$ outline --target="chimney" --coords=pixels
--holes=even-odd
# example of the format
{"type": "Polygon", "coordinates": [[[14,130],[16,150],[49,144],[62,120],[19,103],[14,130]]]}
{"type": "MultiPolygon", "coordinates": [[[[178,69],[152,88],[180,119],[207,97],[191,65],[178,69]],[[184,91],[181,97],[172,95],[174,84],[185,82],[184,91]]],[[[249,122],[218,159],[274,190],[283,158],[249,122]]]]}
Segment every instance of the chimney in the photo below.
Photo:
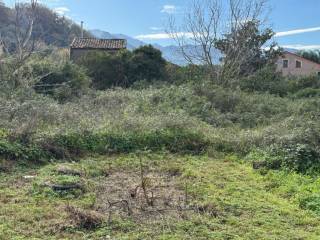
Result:
{"type": "Polygon", "coordinates": [[[83,26],[84,22],[82,20],[81,22],[81,38],[85,37],[84,36],[84,31],[83,26]]]}

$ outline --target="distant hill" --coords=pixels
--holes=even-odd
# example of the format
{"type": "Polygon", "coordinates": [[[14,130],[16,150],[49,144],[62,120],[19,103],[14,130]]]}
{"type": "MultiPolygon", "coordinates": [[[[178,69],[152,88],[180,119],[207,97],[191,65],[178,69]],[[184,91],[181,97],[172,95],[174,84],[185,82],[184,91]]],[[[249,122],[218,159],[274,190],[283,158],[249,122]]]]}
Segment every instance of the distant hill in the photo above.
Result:
{"type": "MultiPolygon", "coordinates": [[[[73,38],[81,35],[81,30],[80,26],[71,20],[65,17],[58,15],[57,13],[43,5],[39,5],[36,12],[37,17],[33,28],[32,39],[43,42],[47,45],[52,45],[60,47],[68,47],[73,38]]],[[[5,42],[9,50],[14,50],[15,46],[15,14],[13,9],[5,6],[4,4],[0,4],[0,36],[5,42]]],[[[29,6],[28,4],[21,5],[24,10],[24,14],[27,15],[29,6]]],[[[22,22],[22,27],[26,29],[27,25],[26,22],[22,22]]],[[[85,31],[84,35],[88,37],[88,36],[92,36],[89,32],[85,31]]]]}
{"type": "Polygon", "coordinates": [[[90,30],[89,32],[94,36],[97,38],[108,39],[112,39],[117,38],[126,39],[128,44],[128,46],[127,46],[129,50],[132,50],[141,46],[146,45],[146,43],[132,37],[122,34],[112,34],[108,32],[100,30],[94,29],[96,30],[90,30]]]}
{"type": "MultiPolygon", "coordinates": [[[[94,36],[98,38],[112,39],[117,38],[122,38],[127,40],[128,48],[130,50],[132,50],[141,46],[146,45],[148,44],[144,42],[124,34],[113,34],[105,31],[94,29],[96,30],[90,30],[89,32],[94,36]]],[[[163,56],[166,60],[179,65],[186,65],[187,63],[185,59],[183,57],[179,52],[179,48],[176,46],[162,46],[158,44],[153,44],[154,47],[158,49],[162,52],[163,56]]],[[[191,45],[190,48],[191,50],[191,45]]]]}
{"type": "MultiPolygon", "coordinates": [[[[152,44],[155,48],[159,49],[162,53],[164,58],[168,61],[178,65],[187,65],[188,63],[180,51],[178,46],[172,45],[168,46],[164,46],[157,44],[152,44]]],[[[122,38],[127,40],[128,48],[130,50],[132,50],[141,46],[146,45],[148,44],[144,42],[124,34],[113,34],[105,31],[94,29],[96,30],[90,30],[89,32],[94,36],[98,38],[112,39],[117,38],[122,38]]],[[[200,46],[186,45],[185,47],[185,51],[189,53],[191,54],[189,55],[195,55],[191,53],[193,53],[196,51],[200,51],[200,46]]],[[[216,59],[220,58],[220,54],[216,58],[216,59]]],[[[197,62],[196,60],[195,63],[197,62]]]]}

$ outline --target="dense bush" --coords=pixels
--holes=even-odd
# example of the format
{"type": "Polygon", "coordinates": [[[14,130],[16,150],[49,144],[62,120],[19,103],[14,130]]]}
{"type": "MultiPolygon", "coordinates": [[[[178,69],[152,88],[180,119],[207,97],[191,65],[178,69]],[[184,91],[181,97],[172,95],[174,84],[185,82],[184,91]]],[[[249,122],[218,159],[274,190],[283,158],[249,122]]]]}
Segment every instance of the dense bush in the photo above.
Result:
{"type": "Polygon", "coordinates": [[[288,91],[286,79],[282,77],[280,73],[275,72],[275,67],[271,66],[267,66],[267,67],[261,69],[254,73],[254,74],[240,80],[240,88],[246,91],[253,92],[265,92],[278,95],[283,96],[287,95],[288,91]]]}
{"type": "Polygon", "coordinates": [[[55,136],[53,138],[44,140],[44,142],[39,142],[31,144],[20,143],[16,141],[0,140],[0,157],[16,160],[15,159],[39,161],[48,160],[56,158],[64,158],[73,156],[77,156],[89,153],[128,153],[145,150],[158,151],[164,150],[174,153],[180,153],[199,154],[204,152],[210,144],[202,134],[189,131],[185,129],[168,129],[144,132],[134,132],[118,133],[114,132],[106,133],[92,133],[88,132],[82,133],[73,133],[55,136]]]}
{"type": "Polygon", "coordinates": [[[165,79],[165,72],[166,62],[162,55],[161,51],[151,46],[153,45],[146,45],[148,46],[143,46],[134,50],[132,56],[130,60],[129,73],[129,79],[134,82],[140,80],[145,80],[149,81],[156,80],[161,80],[165,79]]]}
{"type": "Polygon", "coordinates": [[[38,146],[34,144],[30,145],[25,145],[18,142],[13,142],[5,140],[0,140],[0,157],[3,157],[8,159],[17,160],[24,160],[31,161],[44,162],[50,160],[50,158],[49,154],[38,146]]]}
{"type": "Polygon", "coordinates": [[[23,91],[10,98],[1,98],[0,104],[1,128],[6,130],[6,139],[24,146],[38,146],[51,156],[57,158],[67,158],[73,155],[95,152],[101,153],[112,152],[130,152],[147,148],[156,151],[163,149],[168,151],[182,153],[186,152],[197,153],[209,148],[213,150],[239,154],[245,156],[254,149],[260,149],[267,152],[270,157],[270,168],[290,169],[295,171],[308,172],[317,161],[308,158],[308,151],[314,156],[319,156],[320,129],[319,120],[320,100],[316,97],[312,97],[303,99],[282,97],[264,93],[250,93],[239,90],[229,89],[214,85],[209,81],[200,81],[177,85],[164,84],[138,90],[132,89],[110,89],[106,91],[92,91],[72,101],[61,104],[53,99],[45,96],[23,91]],[[284,151],[284,149],[295,149],[296,145],[305,147],[301,150],[284,151]],[[269,152],[269,145],[274,145],[274,156],[269,152]],[[302,165],[307,159],[309,163],[306,167],[302,165]]]}
{"type": "Polygon", "coordinates": [[[59,69],[47,75],[40,80],[35,86],[36,91],[47,94],[52,95],[56,99],[62,102],[70,99],[74,97],[79,97],[86,92],[90,86],[91,82],[90,78],[86,75],[86,71],[81,67],[68,62],[59,69]]]}
{"type": "Polygon", "coordinates": [[[266,150],[253,150],[249,155],[248,153],[247,159],[253,161],[255,166],[264,167],[270,169],[278,170],[280,169],[305,174],[320,174],[320,153],[318,150],[307,144],[302,144],[298,143],[292,144],[285,143],[284,146],[278,144],[274,144],[270,147],[267,147],[266,150]]]}
{"type": "Polygon", "coordinates": [[[308,88],[304,88],[306,89],[303,89],[299,91],[297,91],[294,95],[294,97],[299,98],[307,98],[316,97],[320,97],[320,89],[308,88]]]}
{"type": "Polygon", "coordinates": [[[292,170],[301,173],[315,172],[319,172],[320,168],[320,153],[318,152],[313,148],[309,145],[305,144],[293,144],[295,145],[290,145],[285,148],[282,150],[284,153],[284,157],[282,166],[286,169],[292,170]]]}
{"type": "Polygon", "coordinates": [[[295,93],[301,91],[302,91],[305,89],[311,89],[309,88],[315,89],[319,89],[320,87],[320,78],[317,76],[312,76],[308,77],[304,77],[294,78],[290,78],[288,81],[287,91],[290,93],[295,93]]]}
{"type": "Polygon", "coordinates": [[[287,96],[291,96],[297,98],[302,98],[318,96],[320,87],[320,81],[318,76],[300,77],[292,77],[288,78],[281,76],[281,74],[275,71],[274,67],[267,67],[258,71],[254,74],[240,80],[240,88],[245,91],[250,92],[255,92],[268,93],[276,95],[283,97],[287,96]]]}
{"type": "Polygon", "coordinates": [[[320,195],[319,193],[317,194],[313,194],[305,196],[299,200],[299,206],[303,209],[314,211],[318,213],[320,213],[320,195]]]}
{"type": "Polygon", "coordinates": [[[118,53],[111,54],[100,52],[92,52],[81,58],[80,62],[78,63],[87,68],[90,76],[93,80],[93,86],[97,89],[104,90],[113,87],[127,87],[132,86],[135,82],[143,80],[150,82],[157,80],[166,80],[166,62],[163,58],[161,52],[150,45],[148,46],[144,46],[134,50],[133,52],[125,51],[118,53]]]}
{"type": "Polygon", "coordinates": [[[208,113],[214,114],[212,120],[208,123],[218,126],[230,126],[230,124],[237,124],[244,128],[252,128],[261,125],[269,124],[280,118],[288,117],[292,114],[290,102],[288,99],[277,97],[272,97],[267,94],[249,94],[242,91],[222,88],[221,87],[207,84],[199,84],[194,87],[195,94],[201,98],[203,102],[202,105],[198,104],[198,109],[201,110],[201,116],[205,116],[208,113]],[[218,111],[218,116],[215,112],[218,111]],[[205,104],[206,108],[203,108],[205,104]]]}
{"type": "Polygon", "coordinates": [[[109,54],[102,52],[95,52],[89,53],[79,61],[80,64],[88,69],[88,75],[92,78],[93,82],[93,87],[97,89],[103,90],[107,89],[111,87],[128,87],[133,83],[129,77],[129,70],[131,54],[130,52],[125,51],[115,54],[109,54]]]}
{"type": "Polygon", "coordinates": [[[77,154],[89,152],[98,153],[125,153],[134,152],[140,150],[150,150],[155,151],[166,150],[175,153],[201,153],[205,151],[209,144],[202,135],[198,133],[194,133],[184,129],[169,129],[171,128],[156,131],[140,132],[112,133],[100,133],[94,134],[90,133],[78,134],[78,133],[59,136],[55,137],[54,142],[72,153],[76,153],[77,154]]]}

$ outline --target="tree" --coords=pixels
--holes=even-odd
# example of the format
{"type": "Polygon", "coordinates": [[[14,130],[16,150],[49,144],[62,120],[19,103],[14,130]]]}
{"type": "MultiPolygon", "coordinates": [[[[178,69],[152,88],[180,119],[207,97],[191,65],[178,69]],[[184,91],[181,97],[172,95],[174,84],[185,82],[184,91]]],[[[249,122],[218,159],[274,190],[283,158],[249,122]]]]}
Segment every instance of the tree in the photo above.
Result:
{"type": "Polygon", "coordinates": [[[111,87],[128,87],[131,83],[132,79],[129,79],[128,75],[129,63],[131,56],[131,52],[125,51],[115,54],[110,54],[103,52],[96,51],[86,54],[79,62],[79,64],[87,68],[89,76],[93,79],[93,87],[100,90],[104,90],[111,87]]]}
{"type": "Polygon", "coordinates": [[[232,32],[227,34],[222,38],[216,41],[215,46],[221,52],[223,56],[221,59],[224,67],[223,70],[223,76],[225,77],[225,81],[238,77],[247,76],[252,74],[258,70],[269,64],[273,64],[276,58],[281,53],[274,43],[269,48],[265,49],[264,47],[268,41],[272,38],[274,34],[272,30],[268,28],[262,31],[259,30],[259,21],[248,21],[239,28],[232,32]]]}
{"type": "Polygon", "coordinates": [[[161,50],[156,49],[151,45],[146,45],[148,46],[143,46],[134,50],[130,62],[130,72],[129,77],[131,81],[148,80],[146,81],[158,80],[162,80],[165,78],[166,66],[166,60],[162,56],[161,50]]]}
{"type": "MultiPolygon", "coordinates": [[[[37,21],[34,27],[33,35],[35,39],[38,39],[49,45],[54,45],[60,47],[67,47],[70,43],[75,37],[79,37],[81,34],[81,27],[77,24],[76,24],[71,20],[63,16],[59,16],[57,13],[43,5],[39,5],[36,13],[37,17],[37,21]]],[[[84,37],[89,37],[92,35],[88,32],[84,30],[84,37]]]]}
{"type": "Polygon", "coordinates": [[[15,5],[15,33],[16,53],[18,64],[21,64],[31,55],[35,48],[35,44],[34,40],[30,41],[32,35],[34,24],[36,18],[37,0],[30,0],[30,5],[25,5],[21,3],[17,2],[15,5]]]}
{"type": "MultiPolygon", "coordinates": [[[[244,53],[254,57],[251,61],[255,62],[254,58],[262,56],[259,47],[272,37],[273,33],[270,29],[263,29],[267,18],[267,0],[230,0],[221,2],[220,0],[191,0],[191,5],[184,17],[181,25],[177,27],[176,20],[172,16],[169,21],[168,32],[178,45],[181,53],[190,64],[201,64],[207,66],[210,70],[210,76],[219,83],[226,83],[229,73],[227,70],[233,65],[241,65],[241,71],[234,67],[231,68],[234,73],[230,75],[233,77],[244,70],[245,66],[244,62],[248,60],[243,54],[244,53]],[[193,45],[193,51],[187,50],[193,45]],[[255,47],[252,49],[247,49],[250,47],[255,47]]],[[[274,44],[270,47],[274,50],[274,44]]]]}
{"type": "MultiPolygon", "coordinates": [[[[34,39],[31,39],[35,20],[36,18],[36,10],[38,5],[37,0],[30,0],[30,3],[28,4],[16,2],[15,7],[13,11],[14,20],[13,21],[14,28],[13,33],[14,37],[14,51],[11,57],[7,62],[2,62],[7,65],[6,68],[10,72],[6,75],[6,79],[1,79],[2,81],[6,81],[6,85],[11,88],[15,88],[19,87],[23,85],[28,85],[27,81],[22,80],[24,79],[22,68],[27,59],[31,56],[35,49],[35,43],[34,39]]],[[[0,40],[4,46],[10,45],[4,40],[8,39],[1,36],[0,40]]],[[[2,5],[0,8],[4,8],[2,5]]]]}
{"type": "Polygon", "coordinates": [[[11,16],[10,15],[10,9],[6,7],[4,3],[2,2],[4,1],[0,1],[0,28],[1,28],[8,24],[10,20],[11,16]]]}
{"type": "Polygon", "coordinates": [[[320,50],[312,50],[314,51],[310,50],[312,51],[299,51],[298,54],[299,55],[307,59],[320,64],[320,50]]]}
{"type": "Polygon", "coordinates": [[[114,54],[108,54],[110,53],[96,51],[88,54],[81,59],[79,63],[87,68],[89,76],[91,76],[93,81],[93,85],[96,89],[103,90],[112,87],[129,87],[138,80],[145,80],[149,82],[156,80],[164,80],[166,71],[166,62],[163,58],[161,52],[150,45],[148,46],[143,46],[132,51],[134,52],[124,51],[114,54]]]}

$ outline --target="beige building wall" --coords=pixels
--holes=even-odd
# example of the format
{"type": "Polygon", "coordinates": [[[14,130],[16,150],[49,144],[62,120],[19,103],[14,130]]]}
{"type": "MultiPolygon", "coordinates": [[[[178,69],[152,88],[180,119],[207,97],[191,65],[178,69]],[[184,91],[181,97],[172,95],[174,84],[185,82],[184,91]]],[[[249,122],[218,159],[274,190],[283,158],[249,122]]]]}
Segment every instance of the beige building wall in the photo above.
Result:
{"type": "Polygon", "coordinates": [[[303,58],[295,54],[290,53],[286,52],[288,53],[285,53],[280,57],[276,63],[277,65],[277,71],[281,72],[285,76],[304,76],[319,75],[320,77],[320,64],[318,64],[303,58]],[[301,63],[301,68],[297,68],[297,61],[301,63]],[[284,62],[286,59],[287,63],[287,67],[284,66],[284,62]]]}

